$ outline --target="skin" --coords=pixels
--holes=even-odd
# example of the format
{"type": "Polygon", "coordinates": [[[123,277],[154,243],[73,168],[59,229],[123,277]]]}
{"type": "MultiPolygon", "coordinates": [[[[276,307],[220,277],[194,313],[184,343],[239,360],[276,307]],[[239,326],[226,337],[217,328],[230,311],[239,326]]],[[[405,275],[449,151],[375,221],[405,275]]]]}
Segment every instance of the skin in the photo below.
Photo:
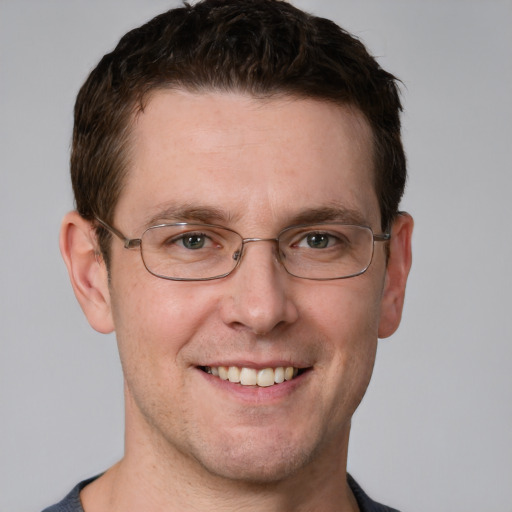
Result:
{"type": "MultiPolygon", "coordinates": [[[[357,510],[357,505],[346,484],[346,460],[351,417],[366,390],[373,367],[378,337],[390,336],[399,325],[409,267],[412,219],[405,214],[394,222],[387,264],[384,244],[376,243],[373,262],[365,274],[347,280],[311,281],[289,276],[278,262],[273,242],[249,243],[240,266],[228,278],[207,282],[174,282],[156,278],[145,270],[138,250],[126,250],[117,238],[112,243],[110,283],[91,226],[72,211],[63,221],[61,247],[76,294],[92,326],[101,332],[116,331],[125,380],[126,420],[125,458],[82,491],[85,512],[143,510],[357,510]],[[271,388],[242,388],[201,372],[200,366],[247,366],[259,368],[291,365],[309,369],[300,378],[271,388]]],[[[201,221],[225,225],[248,237],[274,238],[283,228],[311,218],[311,211],[328,207],[343,219],[354,217],[380,234],[380,215],[372,178],[371,134],[365,119],[355,110],[313,100],[284,97],[264,100],[236,94],[158,91],[135,121],[131,168],[115,213],[114,225],[129,237],[139,237],[149,223],[183,221],[183,208],[201,209],[201,221]]]]}

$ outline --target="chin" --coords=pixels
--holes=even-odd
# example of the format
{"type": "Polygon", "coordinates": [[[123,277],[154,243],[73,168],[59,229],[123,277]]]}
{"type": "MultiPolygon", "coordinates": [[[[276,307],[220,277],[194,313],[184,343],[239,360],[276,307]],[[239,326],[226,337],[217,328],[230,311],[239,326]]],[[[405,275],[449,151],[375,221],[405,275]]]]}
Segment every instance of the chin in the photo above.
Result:
{"type": "Polygon", "coordinates": [[[307,465],[309,458],[304,456],[298,457],[290,457],[289,454],[277,456],[275,454],[265,460],[260,460],[255,461],[254,458],[248,457],[243,460],[235,460],[227,461],[222,464],[211,464],[207,465],[203,463],[203,467],[211,474],[215,475],[224,479],[235,481],[249,485],[263,485],[276,484],[290,478],[307,465]]]}
{"type": "Polygon", "coordinates": [[[270,433],[263,439],[245,437],[243,441],[236,440],[215,448],[210,445],[208,450],[203,451],[196,459],[207,472],[212,475],[250,485],[267,485],[280,482],[290,478],[308,466],[317,455],[320,446],[309,438],[305,444],[289,436],[285,439],[272,439],[270,433]]]}

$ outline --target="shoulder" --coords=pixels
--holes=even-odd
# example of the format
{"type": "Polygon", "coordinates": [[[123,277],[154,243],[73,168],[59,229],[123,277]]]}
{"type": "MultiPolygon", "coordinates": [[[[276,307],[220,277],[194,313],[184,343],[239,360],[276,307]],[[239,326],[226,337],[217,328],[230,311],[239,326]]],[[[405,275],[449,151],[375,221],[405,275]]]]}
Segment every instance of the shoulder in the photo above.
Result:
{"type": "Polygon", "coordinates": [[[80,491],[87,485],[99,477],[97,476],[83,481],[78,484],[66,495],[62,501],[43,510],[42,512],[84,512],[80,499],[80,491]]]}
{"type": "Polygon", "coordinates": [[[347,474],[347,479],[349,486],[353,493],[359,506],[360,512],[398,512],[396,509],[380,504],[374,501],[370,498],[353,478],[350,474],[347,474]]]}

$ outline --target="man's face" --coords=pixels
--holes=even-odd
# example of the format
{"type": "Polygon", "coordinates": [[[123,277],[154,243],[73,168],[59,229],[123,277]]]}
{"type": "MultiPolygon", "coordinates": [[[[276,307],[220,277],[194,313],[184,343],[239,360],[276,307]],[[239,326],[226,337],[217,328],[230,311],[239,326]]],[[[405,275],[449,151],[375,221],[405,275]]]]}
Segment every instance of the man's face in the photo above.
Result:
{"type": "MultiPolygon", "coordinates": [[[[117,239],[113,241],[110,293],[113,317],[126,381],[128,445],[134,440],[152,450],[207,470],[211,474],[245,480],[271,481],[283,478],[302,468],[329,461],[335,453],[346,449],[351,416],[366,390],[374,362],[386,269],[384,244],[376,244],[373,262],[365,274],[346,280],[314,281],[295,278],[285,272],[276,257],[275,243],[263,242],[247,244],[241,265],[227,278],[204,282],[178,282],[159,279],[146,271],[137,250],[125,250],[117,239]],[[205,366],[256,369],[286,367],[301,368],[297,378],[267,387],[249,386],[226,381],[204,371],[205,366]]],[[[149,223],[196,221],[225,225],[245,237],[274,238],[284,227],[309,221],[319,222],[318,211],[328,208],[343,220],[355,217],[380,233],[380,214],[374,188],[370,129],[362,116],[352,110],[317,101],[288,98],[260,100],[243,95],[162,91],[155,93],[135,123],[131,167],[115,215],[114,225],[129,237],[139,237],[149,223]]]]}

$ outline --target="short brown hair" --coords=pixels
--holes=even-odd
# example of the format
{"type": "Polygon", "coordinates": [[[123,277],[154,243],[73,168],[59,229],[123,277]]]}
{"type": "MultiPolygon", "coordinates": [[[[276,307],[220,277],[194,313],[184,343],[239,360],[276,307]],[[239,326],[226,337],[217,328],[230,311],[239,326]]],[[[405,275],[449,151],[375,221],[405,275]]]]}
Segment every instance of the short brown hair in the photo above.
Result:
{"type": "MultiPolygon", "coordinates": [[[[159,15],[144,25],[127,33],[112,52],[104,56],[83,85],[77,97],[71,159],[71,175],[77,210],[85,219],[92,220],[96,216],[111,223],[129,163],[131,124],[136,114],[143,110],[148,93],[161,88],[180,88],[199,92],[203,90],[236,91],[262,98],[283,94],[354,106],[362,112],[371,126],[374,142],[375,188],[379,202],[383,229],[387,229],[397,212],[406,181],[406,161],[400,134],[400,112],[402,108],[396,78],[381,68],[360,41],[329,20],[310,15],[281,0],[204,0],[192,6],[187,4],[159,15]]],[[[98,227],[100,246],[108,264],[108,232],[98,227]]]]}

